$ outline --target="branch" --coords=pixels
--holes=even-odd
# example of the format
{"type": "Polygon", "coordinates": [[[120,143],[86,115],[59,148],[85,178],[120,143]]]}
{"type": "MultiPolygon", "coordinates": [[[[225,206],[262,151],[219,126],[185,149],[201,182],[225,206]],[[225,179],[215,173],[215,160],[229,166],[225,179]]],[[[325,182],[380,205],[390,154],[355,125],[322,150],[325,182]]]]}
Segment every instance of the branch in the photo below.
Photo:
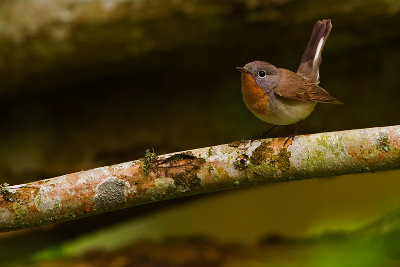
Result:
{"type": "Polygon", "coordinates": [[[315,134],[296,137],[294,141],[284,145],[285,138],[277,138],[252,141],[238,141],[227,144],[158,156],[147,150],[145,158],[133,161],[65,175],[53,178],[20,185],[0,187],[0,231],[7,231],[71,220],[122,208],[157,201],[233,188],[319,177],[325,177],[348,174],[400,168],[400,126],[384,127],[315,134]]]}

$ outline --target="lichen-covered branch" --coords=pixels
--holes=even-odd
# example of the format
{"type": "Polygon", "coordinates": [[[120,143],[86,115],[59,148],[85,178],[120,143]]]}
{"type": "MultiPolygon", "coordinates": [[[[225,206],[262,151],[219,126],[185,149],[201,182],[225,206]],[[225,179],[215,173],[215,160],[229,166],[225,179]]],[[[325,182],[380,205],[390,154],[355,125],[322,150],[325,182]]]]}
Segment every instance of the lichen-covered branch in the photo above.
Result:
{"type": "Polygon", "coordinates": [[[130,162],[74,173],[21,185],[10,186],[6,185],[0,186],[0,231],[8,231],[64,221],[140,204],[232,188],[318,177],[326,177],[354,173],[393,169],[400,167],[400,126],[385,127],[315,134],[298,137],[284,145],[285,138],[277,138],[252,141],[238,141],[227,144],[158,156],[147,150],[145,158],[130,162]]]}

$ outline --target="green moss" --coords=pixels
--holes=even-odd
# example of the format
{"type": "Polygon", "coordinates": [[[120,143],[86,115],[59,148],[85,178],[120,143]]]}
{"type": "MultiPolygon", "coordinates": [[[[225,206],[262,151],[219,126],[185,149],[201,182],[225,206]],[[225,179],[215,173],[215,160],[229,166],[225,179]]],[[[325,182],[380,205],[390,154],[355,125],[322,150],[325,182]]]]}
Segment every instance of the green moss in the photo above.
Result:
{"type": "Polygon", "coordinates": [[[339,136],[336,142],[329,141],[329,137],[323,135],[319,136],[321,137],[315,139],[316,144],[312,144],[311,153],[310,151],[306,160],[306,164],[313,170],[322,166],[326,166],[327,162],[326,161],[326,156],[334,156],[338,158],[338,159],[342,159],[345,155],[343,153],[343,148],[340,147],[343,142],[343,138],[339,136]]]}
{"type": "Polygon", "coordinates": [[[285,171],[289,170],[290,166],[290,160],[291,154],[286,148],[282,148],[279,152],[274,159],[275,163],[276,161],[277,168],[281,171],[285,171]]]}
{"type": "Polygon", "coordinates": [[[271,157],[274,151],[270,146],[270,143],[272,142],[263,142],[262,144],[255,149],[250,158],[250,162],[255,165],[260,165],[266,162],[267,159],[271,157]]]}
{"type": "MultiPolygon", "coordinates": [[[[291,165],[290,161],[291,153],[285,148],[281,148],[278,153],[274,153],[274,149],[270,147],[270,142],[264,142],[258,147],[257,147],[250,158],[250,162],[247,166],[247,172],[255,176],[265,178],[270,177],[277,171],[285,172],[289,170],[291,165]]],[[[237,164],[234,165],[237,167],[237,164]]]]}
{"type": "Polygon", "coordinates": [[[181,186],[186,190],[190,190],[200,185],[201,181],[201,180],[196,174],[192,174],[194,173],[187,171],[189,172],[184,173],[180,173],[176,175],[173,177],[175,185],[177,186],[181,186]]]}
{"type": "Polygon", "coordinates": [[[379,150],[383,150],[387,152],[389,152],[390,148],[390,142],[386,133],[381,132],[379,135],[378,141],[377,143],[377,147],[379,150]]]}
{"type": "Polygon", "coordinates": [[[25,214],[26,213],[25,210],[23,210],[21,205],[19,203],[15,203],[14,202],[13,207],[15,218],[16,221],[19,222],[21,221],[25,214]]]}
{"type": "Polygon", "coordinates": [[[5,184],[0,185],[0,195],[2,196],[3,200],[9,202],[13,202],[14,200],[14,199],[11,192],[10,192],[8,188],[9,186],[9,184],[7,183],[3,183],[5,184]]]}
{"type": "Polygon", "coordinates": [[[237,157],[234,163],[234,167],[239,170],[243,170],[242,171],[246,169],[249,163],[249,156],[245,154],[242,154],[237,157]]]}
{"type": "Polygon", "coordinates": [[[318,138],[315,140],[319,147],[320,146],[327,147],[328,144],[327,143],[326,136],[322,135],[321,134],[320,138],[318,138]]]}
{"type": "Polygon", "coordinates": [[[145,174],[148,174],[153,163],[157,156],[153,149],[152,148],[152,153],[148,148],[145,153],[144,164],[143,162],[142,168],[145,174]]]}
{"type": "Polygon", "coordinates": [[[162,199],[166,197],[167,196],[171,197],[177,194],[177,187],[171,179],[164,179],[163,178],[155,180],[155,184],[154,187],[152,187],[146,190],[146,197],[153,201],[158,199],[162,199]]]}

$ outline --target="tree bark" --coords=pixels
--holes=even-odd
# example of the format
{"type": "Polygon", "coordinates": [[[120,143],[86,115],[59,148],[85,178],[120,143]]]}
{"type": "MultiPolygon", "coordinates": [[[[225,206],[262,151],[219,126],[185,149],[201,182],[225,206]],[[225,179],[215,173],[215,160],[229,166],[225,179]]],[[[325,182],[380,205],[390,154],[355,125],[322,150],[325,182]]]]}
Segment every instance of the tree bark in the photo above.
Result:
{"type": "Polygon", "coordinates": [[[315,134],[295,137],[294,141],[290,141],[284,146],[285,138],[275,138],[252,141],[238,141],[227,144],[185,151],[158,156],[148,150],[144,158],[134,161],[79,172],[25,184],[10,186],[6,185],[0,186],[0,231],[8,231],[70,220],[145,203],[234,188],[312,178],[394,169],[400,167],[400,126],[384,127],[315,134]]]}

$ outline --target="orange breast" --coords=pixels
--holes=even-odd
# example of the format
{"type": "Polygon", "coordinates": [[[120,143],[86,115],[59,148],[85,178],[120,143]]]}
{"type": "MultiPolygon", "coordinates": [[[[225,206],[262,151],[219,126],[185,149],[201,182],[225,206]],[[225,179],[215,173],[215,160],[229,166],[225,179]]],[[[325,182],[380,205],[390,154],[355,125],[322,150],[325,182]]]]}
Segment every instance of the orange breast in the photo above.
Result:
{"type": "Polygon", "coordinates": [[[254,113],[261,115],[267,113],[268,103],[268,95],[261,88],[257,86],[253,78],[250,74],[246,73],[242,73],[241,77],[242,83],[241,89],[244,101],[247,107],[254,113]]]}

